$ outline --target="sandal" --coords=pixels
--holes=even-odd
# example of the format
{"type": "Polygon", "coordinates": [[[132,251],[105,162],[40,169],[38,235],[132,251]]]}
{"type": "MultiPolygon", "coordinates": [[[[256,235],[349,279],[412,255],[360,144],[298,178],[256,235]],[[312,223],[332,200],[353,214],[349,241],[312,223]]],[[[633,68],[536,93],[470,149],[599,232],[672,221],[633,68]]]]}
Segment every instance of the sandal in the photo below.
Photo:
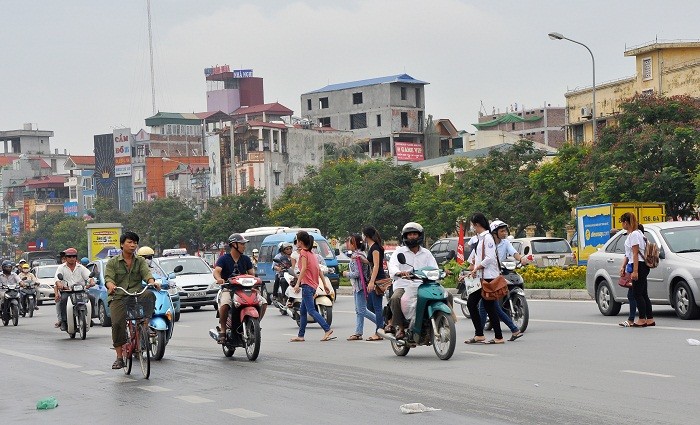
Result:
{"type": "Polygon", "coordinates": [[[362,340],[362,335],[358,334],[354,334],[347,338],[347,341],[351,341],[362,340]]]}
{"type": "Polygon", "coordinates": [[[471,344],[484,343],[486,342],[485,338],[483,339],[476,339],[476,337],[473,337],[468,340],[464,340],[465,344],[471,344]]]}
{"type": "Polygon", "coordinates": [[[113,364],[111,368],[115,370],[121,369],[124,368],[124,363],[122,359],[120,358],[113,363],[113,364]]]}
{"type": "Polygon", "coordinates": [[[375,334],[367,338],[366,341],[380,341],[384,339],[384,338],[380,336],[375,334]]]}
{"type": "Polygon", "coordinates": [[[509,339],[509,341],[514,341],[516,340],[524,335],[522,332],[518,331],[518,332],[512,334],[512,335],[509,339]]]}
{"type": "Polygon", "coordinates": [[[652,326],[656,326],[655,320],[654,322],[648,323],[646,323],[646,326],[650,327],[652,326]]]}
{"type": "Polygon", "coordinates": [[[647,324],[646,323],[642,324],[639,324],[635,322],[634,321],[631,325],[631,327],[647,327],[647,324]]]}
{"type": "Polygon", "coordinates": [[[290,338],[290,342],[303,342],[306,340],[302,337],[297,337],[299,336],[295,337],[291,339],[290,338]]]}
{"type": "Polygon", "coordinates": [[[332,336],[333,332],[333,330],[331,329],[324,334],[324,337],[320,340],[323,342],[333,340],[337,338],[332,336]]]}
{"type": "Polygon", "coordinates": [[[505,342],[506,341],[502,339],[500,340],[492,339],[483,343],[486,344],[490,344],[488,345],[495,344],[504,344],[505,342]]]}
{"type": "Polygon", "coordinates": [[[61,324],[60,322],[56,322],[54,325],[55,328],[59,328],[61,324]]]}
{"type": "Polygon", "coordinates": [[[624,327],[631,327],[633,325],[633,321],[628,320],[622,321],[624,322],[619,323],[619,326],[624,327]]]}

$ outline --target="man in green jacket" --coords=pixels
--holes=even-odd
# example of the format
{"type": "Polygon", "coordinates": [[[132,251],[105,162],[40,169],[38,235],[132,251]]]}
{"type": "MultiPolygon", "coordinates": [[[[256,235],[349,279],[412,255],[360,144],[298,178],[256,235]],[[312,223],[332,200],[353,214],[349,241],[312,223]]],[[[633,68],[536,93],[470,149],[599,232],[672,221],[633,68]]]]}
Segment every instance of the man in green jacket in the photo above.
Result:
{"type": "MultiPolygon", "coordinates": [[[[125,300],[127,296],[123,291],[116,291],[117,286],[131,293],[141,292],[143,280],[160,290],[160,284],[156,282],[152,275],[145,259],[135,254],[138,246],[139,238],[137,234],[129,231],[120,236],[120,246],[122,251],[120,255],[113,257],[107,262],[105,269],[105,284],[109,294],[108,301],[112,324],[112,336],[117,358],[111,369],[120,369],[124,367],[122,356],[122,346],[127,342],[126,325],[126,315],[125,300]]],[[[139,300],[145,304],[145,320],[149,320],[153,313],[155,301],[155,295],[149,290],[139,296],[139,300]]]]}

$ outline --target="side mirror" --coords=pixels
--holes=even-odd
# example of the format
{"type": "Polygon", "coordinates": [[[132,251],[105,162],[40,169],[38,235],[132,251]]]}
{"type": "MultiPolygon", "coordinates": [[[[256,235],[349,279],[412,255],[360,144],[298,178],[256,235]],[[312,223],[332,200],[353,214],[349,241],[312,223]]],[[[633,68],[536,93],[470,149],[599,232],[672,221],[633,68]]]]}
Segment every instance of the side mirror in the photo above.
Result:
{"type": "Polygon", "coordinates": [[[406,264],[406,259],[404,254],[402,253],[398,253],[397,256],[397,258],[400,264],[406,264]]]}
{"type": "Polygon", "coordinates": [[[62,273],[58,273],[57,277],[59,281],[60,280],[63,280],[63,275],[62,273]]]}
{"type": "Polygon", "coordinates": [[[334,252],[337,257],[340,253],[340,249],[336,248],[335,250],[334,248],[334,252]]]}
{"type": "Polygon", "coordinates": [[[183,270],[183,266],[181,265],[179,265],[174,268],[174,273],[178,273],[182,271],[183,270]]]}

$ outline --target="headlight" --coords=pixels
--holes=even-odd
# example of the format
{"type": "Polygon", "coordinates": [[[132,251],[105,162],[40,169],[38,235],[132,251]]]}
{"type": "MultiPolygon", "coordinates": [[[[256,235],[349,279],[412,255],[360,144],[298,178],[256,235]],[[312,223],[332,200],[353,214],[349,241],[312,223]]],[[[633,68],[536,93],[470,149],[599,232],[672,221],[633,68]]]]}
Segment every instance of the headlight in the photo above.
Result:
{"type": "Polygon", "coordinates": [[[80,284],[75,284],[77,285],[73,285],[72,290],[75,291],[82,291],[84,288],[84,286],[80,284]]]}
{"type": "Polygon", "coordinates": [[[234,294],[233,299],[233,303],[234,307],[238,308],[241,306],[241,302],[240,297],[236,294],[234,294]]]}
{"type": "Polygon", "coordinates": [[[434,281],[439,279],[440,275],[440,270],[425,270],[424,272],[426,276],[427,279],[432,280],[434,281]]]}
{"type": "Polygon", "coordinates": [[[253,278],[239,278],[238,281],[239,284],[246,287],[250,287],[254,286],[256,282],[256,278],[252,277],[253,278]]]}

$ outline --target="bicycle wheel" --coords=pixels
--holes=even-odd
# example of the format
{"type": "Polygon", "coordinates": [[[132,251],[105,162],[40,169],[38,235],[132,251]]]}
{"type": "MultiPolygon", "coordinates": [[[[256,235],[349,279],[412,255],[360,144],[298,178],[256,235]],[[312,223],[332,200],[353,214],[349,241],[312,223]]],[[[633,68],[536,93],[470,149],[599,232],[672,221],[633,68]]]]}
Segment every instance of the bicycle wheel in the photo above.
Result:
{"type": "Polygon", "coordinates": [[[138,332],[138,336],[136,353],[138,357],[142,373],[144,378],[148,379],[150,375],[150,346],[148,325],[145,322],[140,325],[138,332]]]}

